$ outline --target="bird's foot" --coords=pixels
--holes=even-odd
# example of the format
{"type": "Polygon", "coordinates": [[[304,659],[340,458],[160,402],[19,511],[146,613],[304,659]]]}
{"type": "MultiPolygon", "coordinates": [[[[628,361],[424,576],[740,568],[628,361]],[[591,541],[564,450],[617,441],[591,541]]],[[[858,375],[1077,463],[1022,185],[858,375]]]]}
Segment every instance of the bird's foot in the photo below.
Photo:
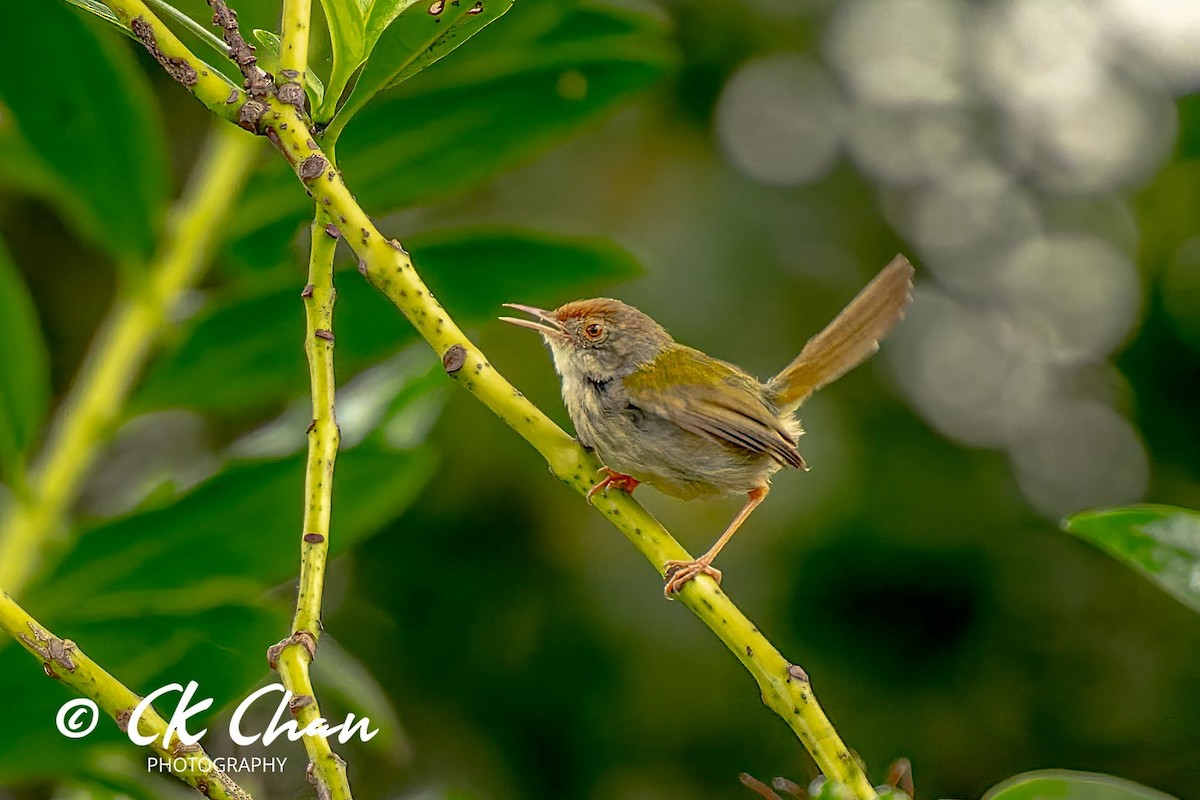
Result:
{"type": "Polygon", "coordinates": [[[721,571],[713,567],[707,562],[701,559],[690,561],[680,561],[676,560],[668,561],[665,566],[665,573],[664,596],[669,599],[678,594],[682,587],[700,574],[710,575],[719,585],[722,577],[721,571]]]}
{"type": "Polygon", "coordinates": [[[607,467],[601,467],[596,473],[604,476],[602,480],[591,488],[587,494],[589,502],[596,493],[603,492],[606,496],[610,488],[614,487],[631,495],[640,482],[632,476],[618,472],[607,467]]]}

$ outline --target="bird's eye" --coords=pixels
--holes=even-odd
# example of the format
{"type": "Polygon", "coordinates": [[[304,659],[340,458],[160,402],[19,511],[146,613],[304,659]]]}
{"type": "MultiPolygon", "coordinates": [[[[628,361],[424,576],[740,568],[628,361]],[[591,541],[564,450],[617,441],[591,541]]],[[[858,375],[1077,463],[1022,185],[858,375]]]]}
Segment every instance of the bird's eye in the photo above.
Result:
{"type": "Polygon", "coordinates": [[[592,341],[597,341],[602,338],[605,332],[604,326],[597,322],[592,322],[583,327],[583,332],[585,337],[592,341]]]}

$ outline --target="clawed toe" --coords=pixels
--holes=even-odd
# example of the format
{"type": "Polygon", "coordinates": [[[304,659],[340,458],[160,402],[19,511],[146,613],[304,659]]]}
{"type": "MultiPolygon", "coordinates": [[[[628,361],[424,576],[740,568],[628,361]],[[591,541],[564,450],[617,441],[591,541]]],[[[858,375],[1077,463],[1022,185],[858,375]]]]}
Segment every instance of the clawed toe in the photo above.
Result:
{"type": "Polygon", "coordinates": [[[683,586],[700,574],[705,574],[711,577],[720,585],[722,575],[721,571],[700,560],[688,561],[679,561],[673,560],[667,562],[665,572],[664,596],[671,600],[673,595],[677,595],[683,586]]]}
{"type": "Polygon", "coordinates": [[[596,473],[604,476],[601,481],[592,487],[586,495],[589,502],[594,495],[601,492],[607,495],[610,488],[614,487],[631,495],[640,482],[632,476],[618,472],[607,467],[601,467],[596,473]]]}

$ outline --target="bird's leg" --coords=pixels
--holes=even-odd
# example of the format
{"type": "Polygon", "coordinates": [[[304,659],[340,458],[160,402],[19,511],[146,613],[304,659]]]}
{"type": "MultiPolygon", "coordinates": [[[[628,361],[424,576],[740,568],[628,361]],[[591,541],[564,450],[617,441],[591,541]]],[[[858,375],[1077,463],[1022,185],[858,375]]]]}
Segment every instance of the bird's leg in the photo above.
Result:
{"type": "Polygon", "coordinates": [[[668,561],[665,566],[665,578],[664,595],[669,599],[673,594],[677,594],[684,585],[701,573],[709,575],[719,584],[721,580],[721,572],[711,566],[713,560],[755,509],[767,496],[768,486],[755,487],[747,493],[748,499],[745,505],[713,546],[701,557],[693,561],[668,561]]]}
{"type": "Polygon", "coordinates": [[[597,475],[604,475],[603,479],[591,488],[586,496],[589,501],[597,492],[603,492],[606,496],[610,488],[615,487],[622,491],[631,494],[640,482],[632,476],[618,472],[607,467],[602,467],[597,471],[597,475]]]}

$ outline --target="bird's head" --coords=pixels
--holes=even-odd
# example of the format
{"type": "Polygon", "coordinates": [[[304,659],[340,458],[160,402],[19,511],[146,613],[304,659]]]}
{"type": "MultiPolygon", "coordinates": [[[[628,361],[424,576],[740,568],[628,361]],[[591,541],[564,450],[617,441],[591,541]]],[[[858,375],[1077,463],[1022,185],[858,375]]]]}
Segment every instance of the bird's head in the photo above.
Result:
{"type": "Polygon", "coordinates": [[[552,311],[516,304],[505,306],[529,314],[533,319],[501,317],[503,321],[538,331],[551,349],[558,373],[565,377],[587,377],[604,380],[627,375],[657,356],[673,342],[669,334],[656,322],[638,309],[615,299],[598,298],[570,302],[552,311]]]}

